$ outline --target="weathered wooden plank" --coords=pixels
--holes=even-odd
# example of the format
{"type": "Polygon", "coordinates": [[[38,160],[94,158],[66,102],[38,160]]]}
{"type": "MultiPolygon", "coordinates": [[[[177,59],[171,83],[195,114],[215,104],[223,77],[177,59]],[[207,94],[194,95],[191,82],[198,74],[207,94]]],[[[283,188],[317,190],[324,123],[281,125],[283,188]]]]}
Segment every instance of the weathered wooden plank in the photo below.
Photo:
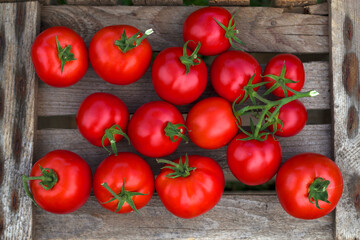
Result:
{"type": "MultiPolygon", "coordinates": [[[[177,6],[148,6],[144,7],[134,6],[114,6],[110,7],[74,6],[44,6],[42,9],[42,29],[54,26],[63,25],[71,28],[80,34],[88,45],[95,32],[106,26],[120,24],[127,24],[135,26],[139,28],[143,31],[150,28],[154,29],[155,33],[148,37],[152,46],[154,51],[160,51],[168,47],[183,45],[182,32],[182,26],[187,16],[201,7],[177,6]]],[[[284,9],[278,8],[248,7],[244,8],[238,7],[229,7],[227,8],[232,14],[236,14],[237,29],[239,30],[239,37],[246,45],[244,49],[251,52],[284,52],[313,53],[326,53],[329,51],[328,44],[328,17],[315,15],[288,13],[284,12],[284,9]]]]}
{"type": "Polygon", "coordinates": [[[213,5],[228,6],[249,6],[250,4],[250,0],[209,0],[209,5],[213,5]]]}
{"type": "Polygon", "coordinates": [[[360,33],[358,30],[360,26],[360,22],[358,17],[360,13],[360,6],[357,0],[344,1],[340,0],[332,0],[330,4],[331,42],[331,60],[333,111],[334,137],[334,152],[335,160],[342,172],[344,180],[344,191],[341,199],[336,209],[336,239],[357,239],[360,235],[360,137],[359,130],[360,90],[359,72],[360,40],[360,33]]]}
{"type": "Polygon", "coordinates": [[[274,5],[277,7],[296,7],[301,6],[312,5],[317,4],[317,0],[274,0],[274,5]]]}
{"type": "Polygon", "coordinates": [[[132,3],[137,6],[145,5],[150,6],[174,6],[179,5],[179,6],[183,5],[183,0],[132,0],[132,3]]]}
{"type": "Polygon", "coordinates": [[[193,219],[183,219],[175,217],[165,209],[157,195],[153,196],[148,205],[140,210],[141,216],[134,213],[126,214],[115,214],[101,207],[93,195],[88,202],[76,212],[68,215],[56,215],[48,213],[38,208],[35,211],[35,239],[47,239],[139,239],[252,239],[333,239],[333,213],[319,219],[308,221],[296,219],[290,216],[281,208],[276,195],[246,195],[235,194],[229,195],[225,194],[214,208],[203,215],[193,219]],[[48,229],[51,223],[51,230],[48,229]]]}
{"type": "Polygon", "coordinates": [[[36,119],[35,114],[35,101],[37,85],[37,81],[33,67],[30,58],[30,50],[32,42],[35,38],[40,28],[40,4],[37,2],[21,2],[17,3],[0,3],[0,134],[0,194],[1,198],[0,203],[0,239],[30,239],[32,236],[32,210],[31,201],[26,195],[23,189],[21,177],[24,174],[28,174],[32,165],[34,133],[36,119]]]}
{"type": "Polygon", "coordinates": [[[113,5],[117,5],[118,1],[116,0],[66,0],[66,3],[69,5],[91,5],[98,6],[113,5]]]}
{"type": "MultiPolygon", "coordinates": [[[[83,157],[89,164],[93,172],[103,159],[107,158],[107,152],[103,149],[99,147],[96,147],[87,142],[80,134],[77,129],[46,129],[37,131],[37,141],[35,147],[34,160],[37,160],[43,156],[48,152],[57,149],[65,149],[73,151],[83,157]]],[[[283,151],[283,161],[297,154],[304,152],[313,152],[323,154],[331,158],[331,126],[326,124],[323,125],[306,125],[304,129],[296,136],[289,138],[279,138],[280,143],[283,151]]],[[[198,147],[191,142],[187,144],[181,143],[178,149],[172,154],[165,158],[172,160],[186,153],[191,154],[195,154],[207,156],[217,160],[223,169],[225,174],[229,175],[231,174],[226,161],[226,147],[214,150],[205,150],[198,147]]],[[[154,173],[157,174],[160,172],[160,165],[156,163],[155,159],[146,157],[143,156],[150,165],[154,173]]],[[[118,145],[119,151],[128,151],[136,153],[136,150],[125,141],[121,141],[118,145]]]]}
{"type": "Polygon", "coordinates": [[[329,13],[328,5],[330,5],[327,2],[323,3],[314,5],[306,6],[304,8],[306,13],[316,15],[328,15],[329,13]]]}
{"type": "MultiPolygon", "coordinates": [[[[38,98],[38,116],[44,116],[67,115],[75,115],[82,101],[90,94],[99,91],[113,94],[121,98],[125,103],[132,114],[136,109],[145,103],[150,101],[161,100],[153,89],[150,70],[145,74],[141,80],[132,84],[125,86],[119,86],[108,83],[99,78],[91,67],[90,68],[84,78],[79,82],[73,86],[66,88],[54,88],[40,82],[38,98]]],[[[311,62],[304,64],[306,73],[305,85],[303,91],[315,89],[321,94],[313,98],[301,99],[307,109],[330,109],[330,96],[328,62],[311,62]]],[[[206,89],[199,99],[203,99],[212,96],[216,95],[209,81],[206,89]]],[[[195,103],[184,106],[179,106],[178,109],[184,113],[189,111],[195,103]]]]}

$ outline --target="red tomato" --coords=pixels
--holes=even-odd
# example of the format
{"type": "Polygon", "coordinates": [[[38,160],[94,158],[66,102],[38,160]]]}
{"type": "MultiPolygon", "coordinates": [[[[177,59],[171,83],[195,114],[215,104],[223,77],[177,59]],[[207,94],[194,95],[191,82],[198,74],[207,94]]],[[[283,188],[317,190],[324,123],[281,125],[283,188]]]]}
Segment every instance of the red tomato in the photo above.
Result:
{"type": "Polygon", "coordinates": [[[181,114],[176,107],[166,102],[160,101],[155,101],[144,104],[136,110],[129,123],[128,132],[130,140],[135,149],[142,154],[151,157],[160,157],[168,155],[174,152],[180,143],[181,137],[184,138],[185,128],[184,129],[185,123],[181,114]],[[174,124],[174,128],[168,127],[166,126],[174,124]],[[168,128],[172,128],[169,131],[168,128]],[[171,137],[168,135],[174,135],[171,137]],[[171,140],[172,137],[174,141],[171,140]]]}
{"type": "MultiPolygon", "coordinates": [[[[102,139],[105,134],[105,130],[109,129],[115,125],[119,126],[124,133],[125,133],[129,117],[129,113],[127,108],[121,99],[111,94],[105,93],[93,93],[83,100],[78,110],[76,118],[77,126],[80,132],[83,136],[86,139],[92,144],[96,146],[102,146],[102,139]]],[[[121,140],[123,136],[117,133],[114,136],[116,142],[121,140]]],[[[106,146],[110,144],[109,138],[105,138],[104,145],[106,146]]]]}
{"type": "Polygon", "coordinates": [[[238,127],[236,123],[236,118],[234,117],[230,103],[219,97],[212,97],[203,100],[194,105],[188,114],[186,121],[186,125],[188,129],[188,134],[192,142],[193,142],[199,147],[207,149],[216,149],[224,146],[235,136],[238,131],[238,127]]]}
{"type": "MultiPolygon", "coordinates": [[[[186,67],[179,58],[183,56],[183,48],[179,47],[173,47],[171,48],[167,48],[158,54],[152,66],[152,80],[154,88],[157,94],[164,100],[176,105],[183,105],[188,104],[196,100],[203,92],[205,90],[208,78],[208,72],[205,63],[199,59],[200,64],[190,67],[190,71],[186,74],[186,67]]],[[[191,53],[188,49],[186,54],[190,55],[191,53]]]]}
{"type": "Polygon", "coordinates": [[[230,38],[239,41],[233,37],[237,33],[235,29],[229,30],[228,34],[215,20],[215,19],[226,27],[229,27],[229,23],[233,25],[233,21],[230,23],[232,16],[227,10],[221,7],[205,7],[195,11],[187,17],[183,26],[183,38],[184,42],[191,40],[196,42],[189,42],[189,48],[193,51],[200,40],[201,44],[201,48],[198,54],[207,56],[216,55],[221,53],[229,49],[231,45],[229,39],[230,38]]]}
{"type": "MultiPolygon", "coordinates": [[[[284,77],[293,81],[296,81],[296,83],[288,83],[284,82],[286,86],[296,91],[300,91],[304,85],[305,79],[305,74],[304,67],[300,59],[294,55],[290,54],[279,54],[274,57],[270,60],[266,66],[264,73],[265,76],[271,74],[277,76],[281,76],[282,71],[284,62],[285,62],[286,70],[284,77]]],[[[284,92],[282,88],[278,87],[271,93],[279,97],[285,97],[284,92]]],[[[275,80],[269,77],[264,77],[262,81],[271,82],[265,85],[269,90],[274,84],[275,80]]],[[[291,91],[287,90],[288,97],[294,95],[291,91]]]]}
{"type": "Polygon", "coordinates": [[[237,140],[248,137],[245,133],[240,133],[229,144],[227,151],[227,160],[229,168],[235,177],[244,184],[251,185],[258,185],[263,184],[270,180],[276,173],[281,163],[282,157],[282,152],[280,143],[271,136],[268,136],[266,140],[262,141],[254,140],[237,140]]]}
{"type": "Polygon", "coordinates": [[[72,212],[83,206],[90,196],[92,176],[91,170],[88,164],[78,155],[72,152],[65,150],[54,150],[47,154],[35,163],[31,171],[30,176],[32,178],[44,175],[44,178],[48,178],[48,180],[33,180],[25,178],[26,189],[27,187],[26,180],[31,180],[30,184],[30,188],[36,203],[43,209],[52,213],[60,214],[64,214],[72,212]],[[47,187],[52,187],[47,190],[41,185],[41,182],[47,187]],[[40,167],[44,168],[42,171],[40,167]]]}
{"type": "Polygon", "coordinates": [[[52,27],[47,29],[38,35],[33,44],[31,50],[31,56],[34,67],[39,78],[47,84],[54,87],[67,87],[72,85],[79,81],[85,74],[88,68],[88,58],[86,45],[81,37],[74,31],[66,27],[52,27]],[[58,39],[59,46],[56,44],[58,39]]]}
{"type": "Polygon", "coordinates": [[[93,37],[90,43],[89,50],[89,55],[91,63],[95,71],[101,78],[110,83],[120,85],[126,85],[134,82],[138,80],[143,76],[150,64],[152,56],[152,49],[146,38],[139,43],[134,44],[138,40],[147,35],[140,34],[139,36],[135,37],[139,30],[134,27],[126,25],[116,25],[102,28],[93,37]],[[123,35],[124,30],[126,34],[126,39],[123,35]]]}
{"type": "Polygon", "coordinates": [[[340,170],[334,162],[325,156],[314,153],[304,153],[295,156],[286,161],[279,170],[276,179],[276,190],[279,201],[282,206],[287,213],[294,217],[304,219],[315,219],[326,215],[332,211],[336,206],[342,194],[343,188],[343,179],[340,170]]]}
{"type": "Polygon", "coordinates": [[[94,175],[93,189],[95,196],[102,207],[103,207],[117,213],[126,213],[138,210],[146,205],[152,197],[154,190],[154,177],[150,167],[146,161],[134,153],[123,152],[116,155],[111,155],[101,162],[94,175]],[[112,190],[114,194],[113,194],[104,186],[106,186],[112,190]],[[122,205],[118,200],[124,201],[122,205]],[[111,200],[115,197],[119,199],[111,200]]]}
{"type": "MultiPolygon", "coordinates": [[[[260,83],[262,78],[261,79],[262,70],[260,66],[256,59],[249,54],[245,52],[239,51],[229,51],[220,55],[213,61],[210,74],[212,84],[217,94],[231,102],[233,102],[239,97],[240,97],[238,101],[241,101],[245,93],[243,89],[248,83],[251,77],[255,74],[254,78],[252,82],[254,84],[260,83]]],[[[258,87],[253,90],[257,91],[258,87]]]]}
{"type": "MultiPolygon", "coordinates": [[[[294,100],[282,106],[279,111],[279,115],[278,118],[282,121],[283,125],[282,127],[278,122],[277,126],[277,130],[275,133],[275,135],[283,137],[289,137],[293,136],[297,134],[303,129],[306,124],[307,118],[307,112],[305,106],[298,100],[294,100]]],[[[273,125],[270,125],[269,128],[270,131],[273,132],[273,125]]],[[[273,112],[275,109],[271,108],[269,112],[273,112]]]]}
{"type": "MultiPolygon", "coordinates": [[[[195,155],[190,155],[188,158],[188,164],[186,162],[186,155],[173,162],[178,163],[181,158],[181,165],[189,166],[181,169],[185,169],[188,171],[179,172],[178,174],[183,175],[176,178],[171,178],[176,171],[168,168],[163,168],[157,177],[155,183],[157,192],[162,202],[169,212],[177,216],[183,218],[193,218],[205,213],[211,209],[217,204],[221,197],[224,189],[225,183],[224,176],[221,168],[217,162],[211,158],[195,155]]],[[[173,167],[173,164],[167,164],[166,167],[173,167]]]]}

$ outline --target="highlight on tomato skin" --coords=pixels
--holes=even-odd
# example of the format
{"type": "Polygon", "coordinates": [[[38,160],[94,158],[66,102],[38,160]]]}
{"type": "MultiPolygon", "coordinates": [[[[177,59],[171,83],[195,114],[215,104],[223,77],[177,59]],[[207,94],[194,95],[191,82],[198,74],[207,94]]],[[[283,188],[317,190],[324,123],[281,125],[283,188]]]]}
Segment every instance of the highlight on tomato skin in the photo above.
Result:
{"type": "Polygon", "coordinates": [[[341,197],[343,190],[343,178],[340,170],[334,161],[323,155],[315,153],[302,153],[291,158],[284,163],[280,168],[277,174],[276,181],[276,190],[279,201],[284,210],[290,215],[296,218],[305,219],[316,219],[325,216],[334,210],[341,197]]]}

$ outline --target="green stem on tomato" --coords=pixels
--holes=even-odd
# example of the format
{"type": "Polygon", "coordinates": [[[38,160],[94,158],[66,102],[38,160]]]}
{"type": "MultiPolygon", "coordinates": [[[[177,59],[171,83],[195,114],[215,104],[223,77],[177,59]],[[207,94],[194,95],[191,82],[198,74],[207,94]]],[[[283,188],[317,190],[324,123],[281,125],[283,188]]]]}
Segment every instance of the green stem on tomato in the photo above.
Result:
{"type": "Polygon", "coordinates": [[[146,30],[144,34],[140,37],[141,33],[139,32],[138,32],[129,38],[127,38],[125,28],[124,28],[120,39],[115,41],[114,44],[124,53],[140,45],[141,42],[148,36],[154,32],[152,29],[150,29],[146,30]]]}
{"type": "Polygon", "coordinates": [[[187,46],[190,41],[195,42],[191,40],[190,40],[186,42],[183,47],[183,56],[182,56],[179,58],[182,64],[184,64],[186,68],[186,73],[184,74],[188,74],[190,71],[191,66],[195,66],[200,64],[201,63],[201,59],[200,58],[199,59],[197,54],[201,46],[201,44],[199,40],[198,44],[195,49],[189,57],[187,54],[187,46]]]}
{"type": "Polygon", "coordinates": [[[157,159],[155,160],[159,163],[163,163],[168,164],[171,166],[167,166],[161,167],[163,168],[161,169],[166,168],[173,170],[174,172],[167,174],[166,177],[171,178],[186,177],[190,175],[190,172],[196,169],[195,167],[190,167],[188,162],[189,162],[188,156],[186,153],[185,157],[186,159],[184,163],[183,164],[182,160],[180,156],[179,163],[175,163],[175,162],[164,159],[157,159]]]}
{"type": "Polygon", "coordinates": [[[116,124],[111,127],[105,130],[105,133],[102,138],[102,145],[105,150],[111,154],[113,153],[116,157],[118,152],[117,149],[116,144],[115,135],[118,134],[122,136],[127,139],[127,140],[130,145],[130,140],[126,133],[124,132],[123,131],[119,125],[116,124]],[[111,145],[112,151],[112,152],[106,148],[105,144],[105,140],[108,139],[111,145]]]}

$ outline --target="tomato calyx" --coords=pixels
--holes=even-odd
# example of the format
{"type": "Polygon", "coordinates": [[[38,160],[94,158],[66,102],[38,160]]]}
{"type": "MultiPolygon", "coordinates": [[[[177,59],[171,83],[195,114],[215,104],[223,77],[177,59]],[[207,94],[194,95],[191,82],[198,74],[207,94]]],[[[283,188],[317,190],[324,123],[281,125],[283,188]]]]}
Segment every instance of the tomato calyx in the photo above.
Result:
{"type": "Polygon", "coordinates": [[[278,119],[279,113],[280,108],[284,105],[294,100],[305,97],[313,97],[319,95],[318,91],[313,90],[306,92],[299,92],[292,90],[294,95],[277,100],[272,101],[267,99],[260,95],[254,89],[260,87],[270,82],[263,82],[255,84],[252,84],[254,78],[256,74],[256,71],[250,79],[248,83],[244,88],[245,93],[241,101],[237,103],[238,99],[242,96],[240,96],[232,103],[233,114],[239,122],[240,117],[248,114],[252,114],[258,120],[255,126],[251,117],[250,120],[251,133],[242,128],[238,122],[239,129],[249,137],[240,139],[244,141],[253,139],[260,141],[265,141],[268,135],[272,135],[275,140],[275,133],[277,130],[277,125],[279,122],[282,126],[282,121],[278,119]],[[251,101],[253,105],[246,106],[238,110],[235,109],[245,102],[248,97],[251,101]],[[273,125],[273,132],[265,132],[264,130],[268,128],[271,125],[273,125]],[[274,111],[270,112],[270,109],[274,109],[274,111]],[[262,102],[259,104],[256,102],[262,102]],[[263,123],[265,119],[265,123],[263,123]]]}
{"type": "Polygon", "coordinates": [[[28,177],[25,175],[22,176],[23,186],[25,191],[29,198],[33,201],[35,205],[39,207],[40,206],[36,203],[34,198],[32,194],[29,189],[27,182],[31,180],[41,180],[39,183],[39,185],[43,187],[45,190],[49,190],[54,187],[54,185],[58,182],[58,178],[56,173],[53,169],[47,168],[43,168],[39,165],[42,174],[41,176],[29,177],[28,177]]]}
{"type": "Polygon", "coordinates": [[[170,165],[172,166],[165,166],[160,169],[162,169],[167,168],[173,170],[174,172],[167,174],[166,177],[174,179],[175,178],[182,177],[186,177],[190,175],[190,172],[196,169],[195,167],[189,167],[188,161],[189,162],[188,156],[186,153],[185,157],[186,159],[184,163],[183,164],[181,156],[179,159],[179,163],[175,163],[175,162],[164,159],[157,159],[155,160],[159,163],[165,163],[170,165]]]}
{"type": "Polygon", "coordinates": [[[213,18],[222,29],[225,30],[225,37],[228,38],[230,45],[234,48],[240,50],[242,50],[242,48],[240,48],[234,45],[234,41],[239,44],[244,45],[246,45],[235,35],[239,33],[239,31],[235,29],[236,25],[235,26],[234,16],[232,16],[231,19],[230,19],[227,27],[214,18],[213,18]]]}
{"type": "Polygon", "coordinates": [[[315,204],[318,209],[323,209],[319,207],[318,201],[320,200],[330,204],[330,203],[328,200],[328,196],[327,187],[329,186],[330,182],[329,180],[326,180],[320,177],[317,177],[309,187],[309,193],[308,198],[310,203],[315,204]],[[311,200],[313,199],[314,201],[311,200]]]}
{"type": "Polygon", "coordinates": [[[200,58],[199,59],[197,54],[201,46],[201,42],[199,41],[196,47],[190,56],[187,55],[187,46],[190,41],[195,42],[191,40],[189,40],[184,44],[183,51],[183,56],[182,56],[179,58],[182,64],[184,64],[186,68],[186,73],[187,75],[190,71],[191,66],[199,65],[201,63],[201,59],[200,58]]]}
{"type": "Polygon", "coordinates": [[[106,189],[112,194],[114,198],[113,198],[108,201],[102,203],[102,204],[106,204],[111,202],[115,200],[118,200],[118,204],[115,212],[119,212],[126,201],[130,206],[137,214],[141,215],[137,209],[132,199],[133,196],[140,195],[148,195],[143,193],[137,192],[126,191],[125,188],[125,179],[123,179],[123,183],[121,191],[119,194],[116,194],[109,186],[106,182],[105,182],[100,185],[102,186],[106,189]]]}
{"type": "Polygon", "coordinates": [[[123,131],[120,126],[115,124],[111,127],[105,130],[105,133],[103,137],[102,138],[102,145],[105,150],[111,154],[112,154],[113,152],[116,157],[118,152],[117,150],[115,136],[117,134],[121,135],[125,138],[126,138],[129,144],[130,144],[130,140],[126,133],[124,132],[123,131]],[[105,140],[108,139],[110,142],[112,150],[112,152],[106,148],[105,144],[105,140]]]}
{"type": "Polygon", "coordinates": [[[150,29],[146,30],[144,34],[141,34],[140,31],[135,34],[129,38],[127,38],[125,29],[124,27],[120,40],[116,40],[114,44],[119,47],[120,50],[124,53],[140,45],[141,42],[148,36],[154,32],[152,29],[150,29]]]}
{"type": "Polygon", "coordinates": [[[58,53],[58,57],[61,62],[61,75],[62,73],[66,62],[74,60],[76,60],[76,59],[73,53],[71,53],[71,45],[69,45],[64,48],[62,48],[56,35],[56,41],[58,53]]]}
{"type": "Polygon", "coordinates": [[[187,143],[189,142],[188,138],[184,133],[186,132],[180,127],[184,127],[187,131],[189,129],[183,124],[174,124],[170,122],[169,121],[164,129],[165,133],[165,135],[169,137],[172,142],[176,142],[177,141],[181,138],[182,139],[187,143]],[[175,136],[179,137],[175,139],[175,136]]]}

